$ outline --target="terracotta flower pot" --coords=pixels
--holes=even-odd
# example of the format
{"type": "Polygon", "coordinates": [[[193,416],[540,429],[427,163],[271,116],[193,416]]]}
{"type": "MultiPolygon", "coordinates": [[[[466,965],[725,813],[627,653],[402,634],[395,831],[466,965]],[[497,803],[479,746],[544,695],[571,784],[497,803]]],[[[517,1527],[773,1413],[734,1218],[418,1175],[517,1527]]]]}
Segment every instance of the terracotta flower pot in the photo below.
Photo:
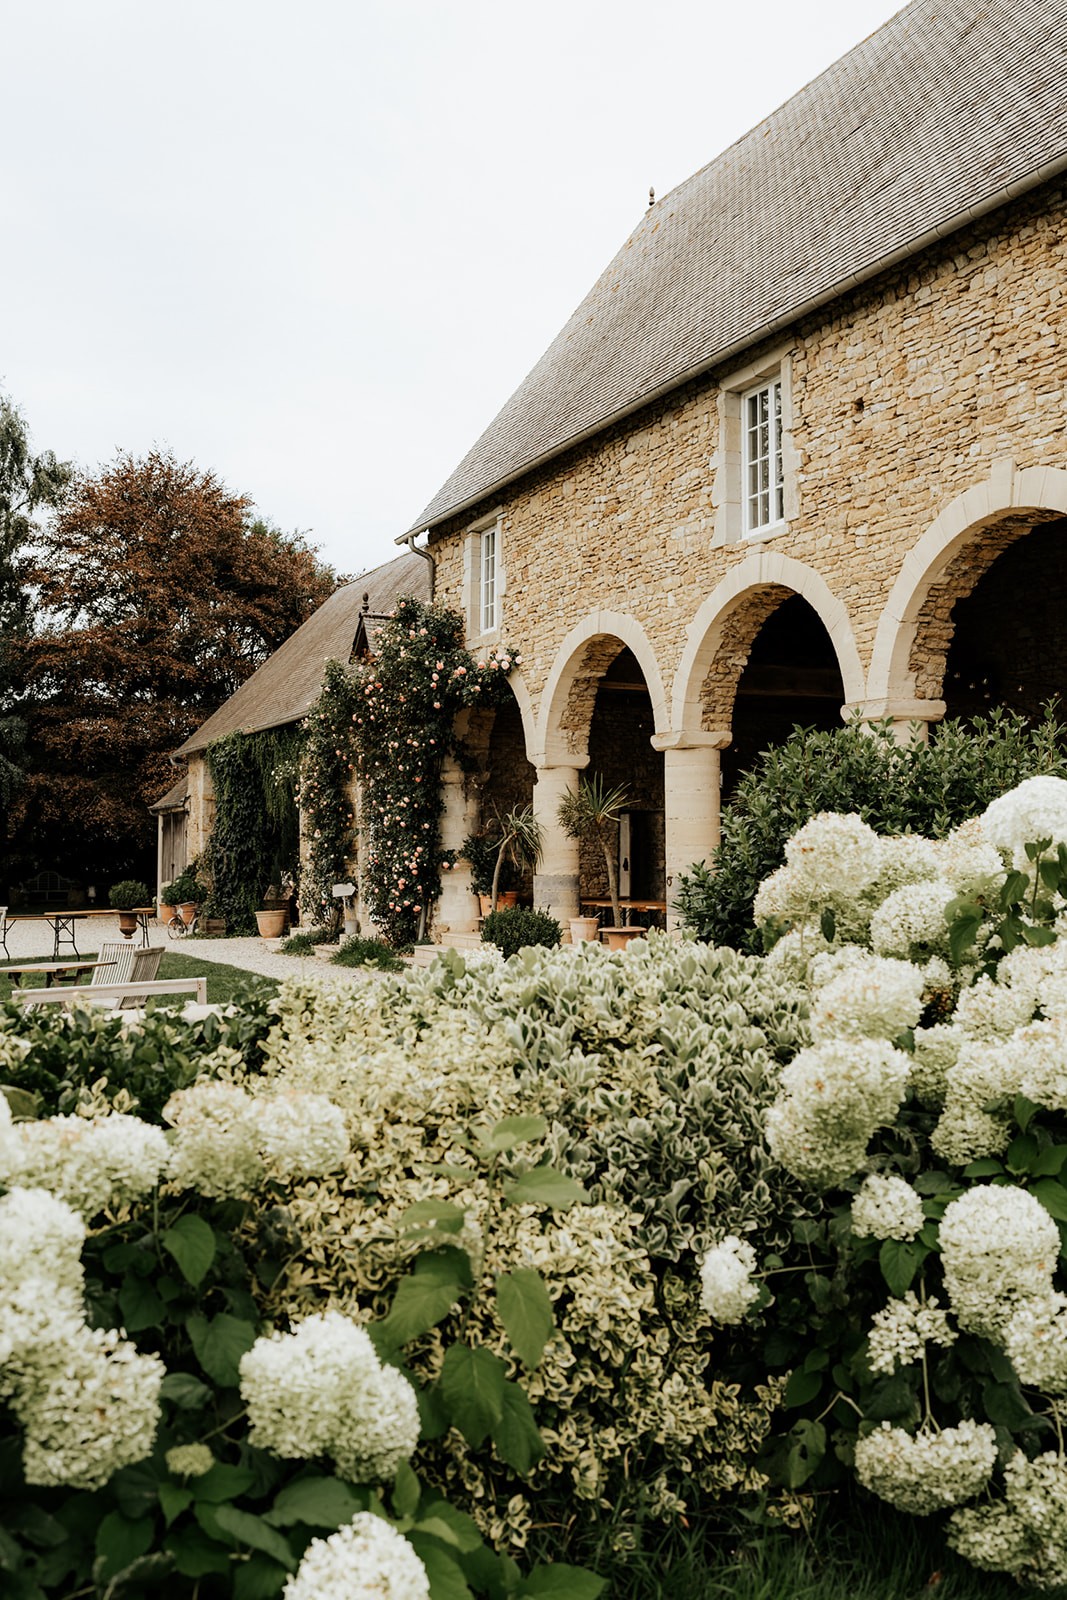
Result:
{"type": "Polygon", "coordinates": [[[197,904],[192,902],[180,903],[179,909],[183,920],[187,925],[191,923],[195,917],[198,909],[197,904]]]}
{"type": "Polygon", "coordinates": [[[161,903],[158,912],[158,919],[162,922],[164,926],[168,926],[175,920],[178,910],[176,905],[161,903]]]}
{"type": "Polygon", "coordinates": [[[644,937],[647,931],[643,926],[619,926],[605,928],[601,930],[602,937],[609,950],[621,950],[625,949],[629,941],[636,938],[644,937]]]}
{"type": "Polygon", "coordinates": [[[595,917],[576,917],[569,919],[569,923],[572,943],[576,944],[582,942],[596,942],[599,934],[599,920],[595,917]]]}
{"type": "Polygon", "coordinates": [[[281,937],[285,932],[287,917],[287,912],[283,909],[272,909],[270,910],[257,910],[256,915],[257,923],[260,936],[265,939],[281,937]]]}

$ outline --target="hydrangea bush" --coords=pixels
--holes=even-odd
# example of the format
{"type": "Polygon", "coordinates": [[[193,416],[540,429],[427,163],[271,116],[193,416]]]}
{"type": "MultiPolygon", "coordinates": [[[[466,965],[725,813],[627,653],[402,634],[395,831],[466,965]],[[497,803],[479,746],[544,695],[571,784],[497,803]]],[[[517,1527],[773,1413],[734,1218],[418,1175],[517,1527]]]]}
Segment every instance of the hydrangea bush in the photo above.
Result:
{"type": "Polygon", "coordinates": [[[810,1197],[788,1244],[756,1237],[747,1290],[735,1288],[711,1314],[733,1325],[747,1295],[751,1302],[733,1336],[786,1380],[784,1417],[764,1462],[777,1482],[805,1492],[833,1485],[850,1469],[864,1488],[912,1515],[947,1514],[947,1541],[973,1563],[1042,1589],[1067,1583],[1067,1324],[1064,1267],[1067,1232],[1067,937],[1067,780],[1039,775],[1020,784],[942,840],[879,837],[857,817],[820,813],[787,842],[785,864],[764,881],[756,897],[771,971],[788,976],[808,998],[812,1039],[785,1067],[766,1119],[767,1145],[810,1197]]]}

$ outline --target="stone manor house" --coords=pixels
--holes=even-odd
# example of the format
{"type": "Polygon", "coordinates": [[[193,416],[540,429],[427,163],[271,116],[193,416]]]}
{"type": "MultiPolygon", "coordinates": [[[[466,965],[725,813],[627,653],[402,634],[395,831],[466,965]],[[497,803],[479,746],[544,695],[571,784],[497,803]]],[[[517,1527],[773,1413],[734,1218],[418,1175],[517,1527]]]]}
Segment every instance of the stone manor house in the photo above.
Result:
{"type": "MultiPolygon", "coordinates": [[[[1067,684],[1067,8],[1063,0],[913,0],[892,20],[672,193],[655,201],[543,357],[400,542],[408,544],[437,600],[463,612],[472,650],[503,642],[522,651],[509,706],[473,716],[464,734],[482,766],[480,783],[446,774],[445,845],[456,847],[484,816],[531,799],[546,838],[533,900],[564,919],[603,887],[556,819],[559,798],[586,771],[627,786],[631,801],[622,842],[625,894],[671,901],[677,877],[716,843],[720,802],[756,753],[798,723],[829,728],[855,712],[921,738],[941,719],[1002,703],[1031,714],[1067,684]]],[[[476,924],[468,877],[449,873],[437,910],[437,928],[457,933],[476,924]]],[[[265,704],[250,727],[288,720],[265,704]]]]}

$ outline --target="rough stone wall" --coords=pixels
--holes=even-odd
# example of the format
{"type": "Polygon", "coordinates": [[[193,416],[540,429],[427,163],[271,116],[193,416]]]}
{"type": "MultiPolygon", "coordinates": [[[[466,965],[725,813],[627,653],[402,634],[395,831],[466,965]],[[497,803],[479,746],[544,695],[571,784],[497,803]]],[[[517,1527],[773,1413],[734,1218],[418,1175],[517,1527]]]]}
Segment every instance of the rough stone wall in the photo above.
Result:
{"type": "MultiPolygon", "coordinates": [[[[1066,358],[1057,340],[1064,313],[1063,239],[1067,208],[1062,182],[1016,202],[800,323],[790,334],[797,511],[787,531],[766,546],[813,567],[846,607],[865,669],[886,598],[908,552],[952,498],[987,478],[994,463],[1011,457],[1019,467],[1067,464],[1066,358]]],[[[505,577],[502,636],[522,649],[526,682],[537,702],[564,636],[597,606],[627,614],[645,629],[668,691],[699,604],[753,551],[753,541],[713,546],[714,467],[719,444],[718,382],[730,376],[726,368],[689,385],[523,479],[433,534],[439,600],[461,607],[464,532],[477,517],[501,507],[505,577]]],[[[746,602],[708,689],[705,727],[715,726],[748,645],[776,597],[746,602]]],[[[946,643],[941,601],[933,601],[928,640],[917,638],[914,659],[925,692],[935,694],[946,643]]],[[[588,658],[564,718],[568,724],[589,717],[594,660],[588,658]]],[[[755,348],[730,365],[734,370],[759,356],[755,348]]]]}

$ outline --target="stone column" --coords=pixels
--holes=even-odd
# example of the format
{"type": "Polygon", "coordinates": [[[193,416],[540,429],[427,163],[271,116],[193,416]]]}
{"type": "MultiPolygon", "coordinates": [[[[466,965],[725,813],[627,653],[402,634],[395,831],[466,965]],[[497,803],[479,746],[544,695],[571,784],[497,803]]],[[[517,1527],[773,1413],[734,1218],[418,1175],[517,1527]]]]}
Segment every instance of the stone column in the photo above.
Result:
{"type": "MultiPolygon", "coordinates": [[[[447,757],[444,763],[441,782],[443,806],[441,821],[441,845],[445,850],[458,850],[468,836],[476,830],[478,818],[478,798],[473,791],[468,794],[463,772],[453,757],[447,757]]],[[[438,934],[478,932],[478,902],[471,889],[471,870],[468,862],[460,860],[455,867],[441,873],[441,894],[435,909],[435,924],[438,934]]]]}
{"type": "Polygon", "coordinates": [[[671,908],[679,888],[679,877],[695,863],[707,859],[719,840],[720,788],[720,750],[730,743],[730,730],[656,735],[651,743],[664,754],[665,834],[667,929],[674,932],[681,924],[681,917],[671,908]]]}
{"type": "Polygon", "coordinates": [[[858,710],[866,722],[891,721],[894,741],[899,745],[906,745],[913,742],[928,743],[930,724],[942,720],[947,712],[944,700],[892,699],[852,703],[841,708],[845,721],[858,710]]]}
{"type": "Polygon", "coordinates": [[[534,880],[534,904],[558,920],[566,937],[570,918],[579,915],[579,843],[566,835],[558,820],[558,808],[566,790],[576,790],[581,770],[577,765],[538,767],[533,793],[533,810],[542,832],[542,853],[534,880]]]}

